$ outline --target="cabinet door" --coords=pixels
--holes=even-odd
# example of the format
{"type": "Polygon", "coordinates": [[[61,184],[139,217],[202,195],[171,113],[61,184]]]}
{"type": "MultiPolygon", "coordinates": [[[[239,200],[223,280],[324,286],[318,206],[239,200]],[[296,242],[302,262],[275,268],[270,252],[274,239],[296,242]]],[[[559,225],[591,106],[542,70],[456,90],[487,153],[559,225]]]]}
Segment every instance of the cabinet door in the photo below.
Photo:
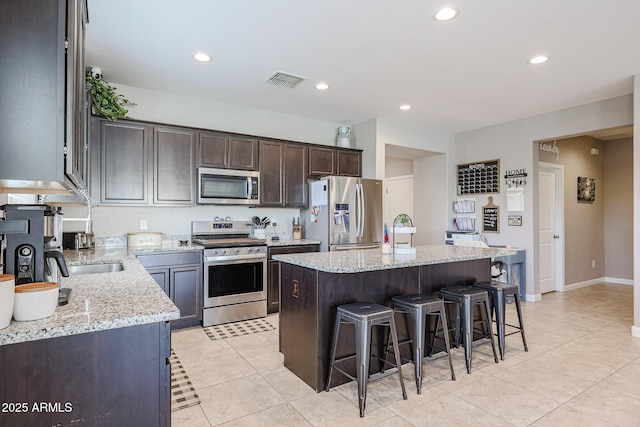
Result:
{"type": "Polygon", "coordinates": [[[227,168],[228,148],[228,142],[229,138],[228,134],[217,132],[201,131],[199,132],[198,155],[198,166],[218,168],[227,168]]]}
{"type": "Polygon", "coordinates": [[[279,303],[280,281],[280,261],[270,260],[268,262],[268,273],[267,296],[267,312],[270,313],[279,312],[279,303]]]}
{"type": "Polygon", "coordinates": [[[169,270],[168,268],[160,268],[158,269],[148,269],[147,271],[156,282],[169,297],[170,291],[169,285],[170,281],[169,270]]]}
{"type": "Polygon", "coordinates": [[[280,262],[275,260],[271,259],[273,255],[312,252],[319,252],[320,248],[320,244],[313,244],[309,245],[297,245],[277,247],[269,247],[268,250],[267,295],[267,313],[279,312],[280,286],[280,262]]]}
{"type": "Polygon", "coordinates": [[[259,156],[260,162],[260,190],[261,206],[284,206],[283,187],[283,160],[284,144],[276,142],[266,141],[260,141],[260,152],[259,156]]]}
{"type": "Polygon", "coordinates": [[[309,147],[309,176],[315,177],[319,176],[336,175],[336,150],[331,148],[315,147],[309,147]]]}
{"type": "Polygon", "coordinates": [[[148,204],[148,151],[150,128],[146,125],[125,121],[111,122],[101,120],[100,145],[100,201],[104,204],[148,204]]]}
{"type": "Polygon", "coordinates": [[[361,152],[354,152],[341,150],[337,150],[337,156],[338,162],[337,175],[346,176],[361,177],[361,152]]]}
{"type": "Polygon", "coordinates": [[[154,191],[153,204],[186,205],[195,205],[195,193],[194,189],[195,181],[194,155],[195,151],[195,132],[191,130],[165,127],[154,127],[153,157],[153,185],[154,191]]]}
{"type": "Polygon", "coordinates": [[[90,108],[87,108],[88,92],[85,87],[84,43],[85,39],[85,27],[87,20],[86,0],[72,0],[68,2],[67,19],[67,42],[66,69],[67,99],[65,144],[66,148],[65,155],[65,173],[77,188],[84,189],[88,188],[87,177],[88,151],[87,126],[90,108]]]}
{"type": "Polygon", "coordinates": [[[251,170],[257,170],[259,153],[257,140],[251,138],[241,137],[230,135],[228,142],[228,168],[232,169],[251,170]]]}
{"type": "Polygon", "coordinates": [[[306,146],[299,144],[288,144],[284,146],[284,205],[287,207],[306,208],[308,204],[307,168],[308,157],[306,146]]]}
{"type": "Polygon", "coordinates": [[[179,321],[172,322],[172,328],[198,325],[202,316],[202,305],[201,298],[202,292],[201,271],[199,266],[172,268],[170,271],[171,280],[170,281],[170,296],[172,300],[180,310],[180,317],[179,321]]]}

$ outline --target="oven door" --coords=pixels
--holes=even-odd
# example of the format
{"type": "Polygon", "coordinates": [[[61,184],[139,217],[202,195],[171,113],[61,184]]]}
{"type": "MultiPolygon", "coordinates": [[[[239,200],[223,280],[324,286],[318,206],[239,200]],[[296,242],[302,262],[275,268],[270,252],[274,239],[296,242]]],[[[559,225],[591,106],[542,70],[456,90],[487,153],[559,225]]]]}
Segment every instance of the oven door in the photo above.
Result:
{"type": "Polygon", "coordinates": [[[204,267],[204,308],[216,307],[262,300],[266,300],[266,287],[267,261],[265,255],[257,257],[250,257],[238,259],[229,259],[230,257],[219,257],[205,258],[204,267]]]}

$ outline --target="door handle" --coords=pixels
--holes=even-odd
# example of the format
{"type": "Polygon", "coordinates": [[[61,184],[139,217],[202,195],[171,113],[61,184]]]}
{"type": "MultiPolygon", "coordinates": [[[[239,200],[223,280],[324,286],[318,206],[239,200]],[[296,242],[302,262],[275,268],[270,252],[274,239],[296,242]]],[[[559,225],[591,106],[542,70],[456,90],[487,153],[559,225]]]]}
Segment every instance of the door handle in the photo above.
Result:
{"type": "Polygon", "coordinates": [[[553,235],[554,240],[555,239],[559,239],[561,237],[558,235],[553,235]]]}

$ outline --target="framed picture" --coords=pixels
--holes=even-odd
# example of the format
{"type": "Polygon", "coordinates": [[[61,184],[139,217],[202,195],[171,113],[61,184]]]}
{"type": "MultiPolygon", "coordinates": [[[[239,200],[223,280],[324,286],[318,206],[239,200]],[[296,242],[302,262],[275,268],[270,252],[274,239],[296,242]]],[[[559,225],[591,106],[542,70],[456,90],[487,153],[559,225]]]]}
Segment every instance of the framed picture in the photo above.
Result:
{"type": "Polygon", "coordinates": [[[509,215],[508,218],[508,225],[511,226],[522,226],[522,216],[520,215],[509,215]]]}
{"type": "Polygon", "coordinates": [[[591,178],[583,177],[577,177],[577,201],[584,203],[593,203],[595,199],[595,179],[591,178]]]}

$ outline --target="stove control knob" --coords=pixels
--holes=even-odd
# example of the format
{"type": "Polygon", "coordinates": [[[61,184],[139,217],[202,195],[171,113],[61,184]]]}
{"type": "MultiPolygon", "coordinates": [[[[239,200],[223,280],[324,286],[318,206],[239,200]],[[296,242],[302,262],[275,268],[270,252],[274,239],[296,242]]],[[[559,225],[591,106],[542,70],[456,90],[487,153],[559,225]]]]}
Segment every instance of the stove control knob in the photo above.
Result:
{"type": "Polygon", "coordinates": [[[253,251],[252,247],[251,249],[250,247],[248,250],[248,253],[252,253],[253,251]]]}
{"type": "Polygon", "coordinates": [[[235,249],[234,252],[235,254],[239,254],[240,252],[240,250],[239,249],[235,249]]]}
{"type": "Polygon", "coordinates": [[[222,250],[221,253],[222,255],[226,254],[226,250],[222,250]]]}

